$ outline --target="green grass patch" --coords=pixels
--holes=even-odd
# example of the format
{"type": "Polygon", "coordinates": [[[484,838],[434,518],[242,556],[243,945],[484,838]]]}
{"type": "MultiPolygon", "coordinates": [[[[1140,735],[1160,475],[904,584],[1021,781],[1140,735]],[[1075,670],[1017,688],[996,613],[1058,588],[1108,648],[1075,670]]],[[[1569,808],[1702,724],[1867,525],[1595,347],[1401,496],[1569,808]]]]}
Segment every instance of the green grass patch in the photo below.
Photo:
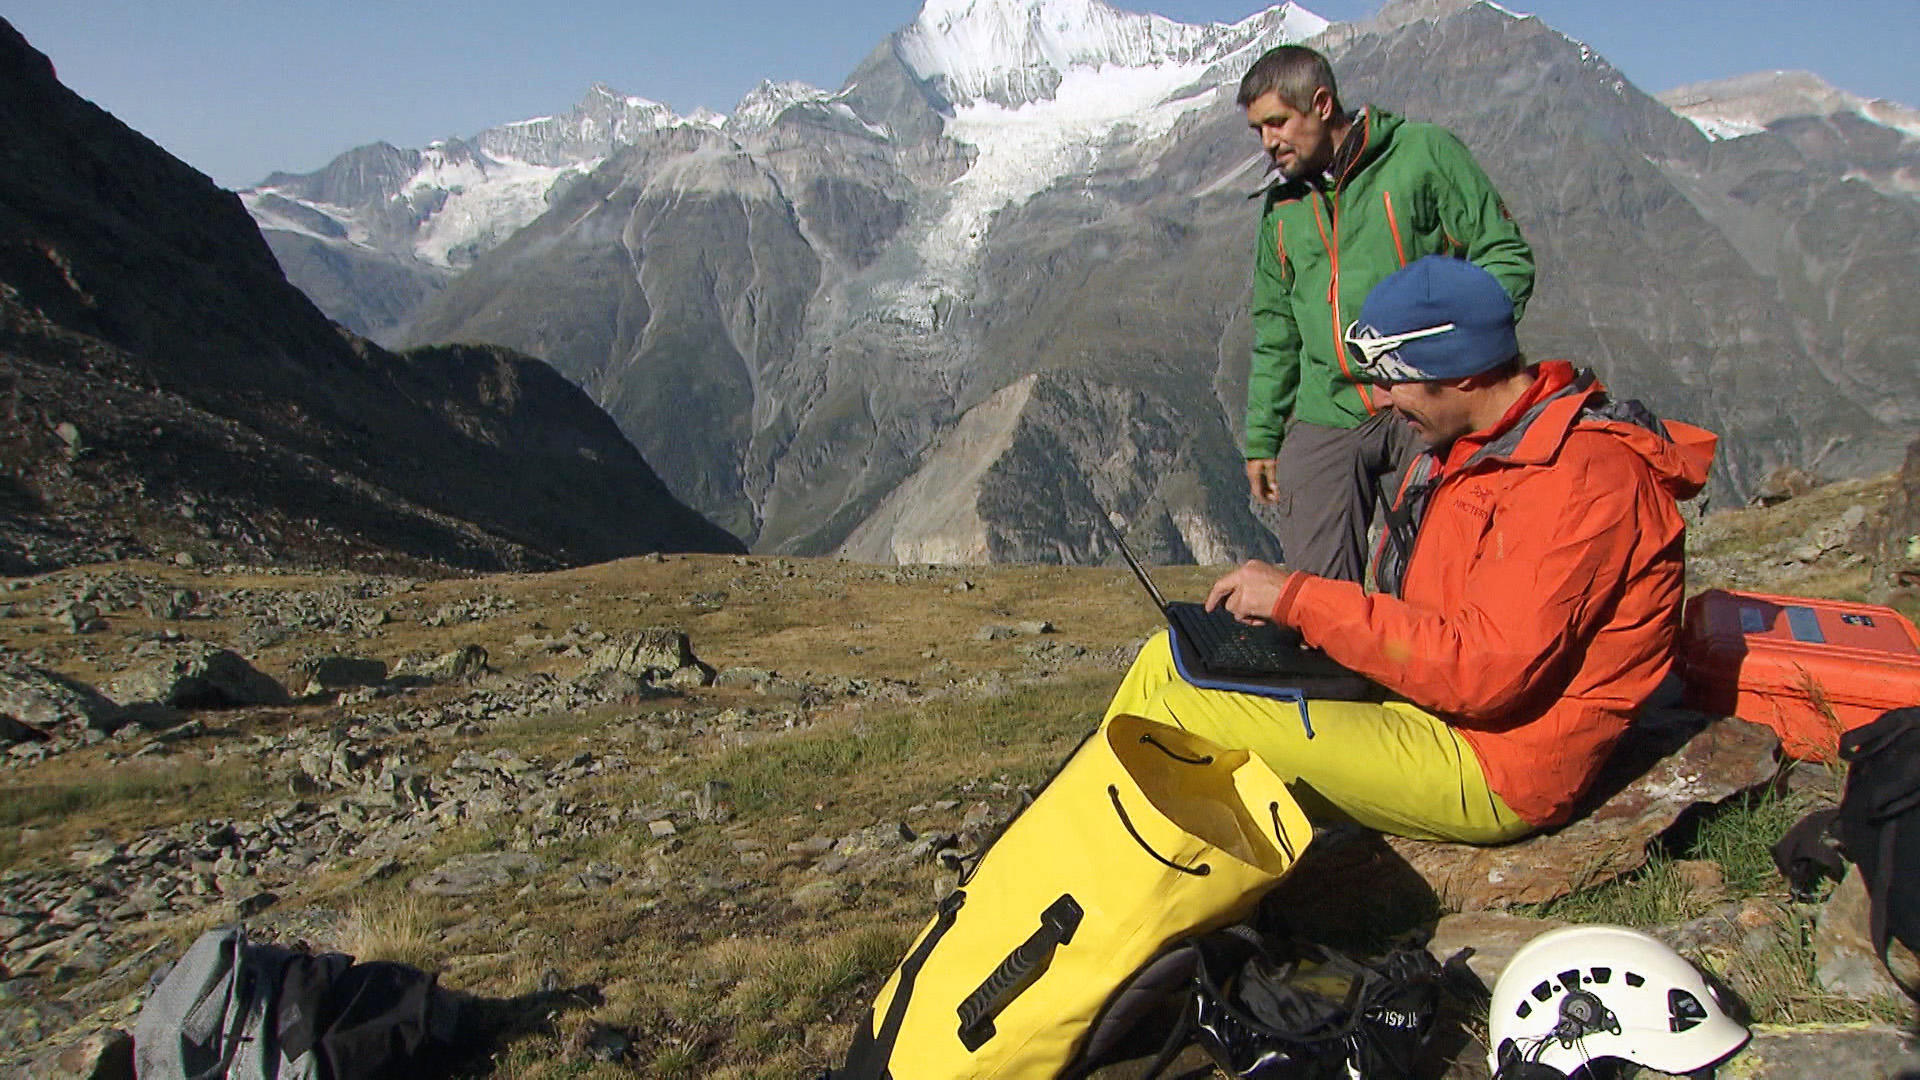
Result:
{"type": "MultiPolygon", "coordinates": [[[[1784,891],[1784,883],[1772,859],[1771,848],[1802,816],[1816,808],[1812,799],[1768,790],[1739,799],[1702,818],[1685,845],[1686,858],[1713,860],[1721,866],[1729,893],[1736,897],[1775,894],[1784,891]]],[[[1800,762],[1794,768],[1819,769],[1827,766],[1800,762]]]]}
{"type": "Polygon", "coordinates": [[[1823,990],[1818,984],[1811,919],[1801,918],[1779,935],[1764,953],[1743,955],[1739,983],[1743,998],[1757,1021],[1793,1025],[1803,1024],[1876,1022],[1903,1025],[1911,1020],[1905,1003],[1893,997],[1862,1001],[1823,990]]]}
{"type": "Polygon", "coordinates": [[[1641,869],[1633,874],[1538,905],[1527,905],[1516,908],[1517,913],[1539,918],[1559,919],[1575,923],[1602,923],[1642,928],[1687,921],[1705,913],[1709,906],[1676,871],[1672,857],[1656,850],[1641,869]]]}
{"type": "Polygon", "coordinates": [[[0,785],[0,864],[16,864],[38,847],[66,845],[93,828],[120,835],[191,818],[234,816],[281,789],[264,770],[235,762],[216,769],[196,761],[122,764],[97,777],[56,783],[0,785]],[[21,829],[42,829],[46,836],[33,839],[23,838],[21,829]]]}

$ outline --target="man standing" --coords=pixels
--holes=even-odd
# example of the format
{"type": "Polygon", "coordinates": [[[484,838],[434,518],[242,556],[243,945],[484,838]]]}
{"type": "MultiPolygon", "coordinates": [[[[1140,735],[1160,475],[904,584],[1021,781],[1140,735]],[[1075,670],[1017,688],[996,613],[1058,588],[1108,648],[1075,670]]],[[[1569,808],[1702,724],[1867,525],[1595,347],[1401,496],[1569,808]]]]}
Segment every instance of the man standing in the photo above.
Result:
{"type": "Polygon", "coordinates": [[[1635,402],[1615,403],[1592,375],[1559,360],[1529,366],[1518,350],[1511,297],[1489,273],[1463,260],[1428,255],[1379,284],[1344,337],[1353,344],[1352,369],[1427,449],[1412,465],[1394,506],[1387,555],[1376,564],[1375,589],[1251,560],[1214,583],[1208,601],[1248,623],[1269,621],[1297,628],[1306,642],[1396,695],[1386,702],[1308,701],[1309,728],[1292,702],[1194,686],[1181,679],[1163,633],[1145,645],[1108,709],[1185,727],[1224,746],[1253,750],[1283,777],[1311,818],[1351,821],[1404,836],[1499,843],[1566,820],[1619,736],[1671,667],[1683,600],[1684,528],[1675,500],[1696,495],[1706,478],[1715,438],[1690,425],[1660,422],[1635,402]]]}
{"type": "Polygon", "coordinates": [[[1265,53],[1243,77],[1237,97],[1278,175],[1266,191],[1258,244],[1252,308],[1254,331],[1244,451],[1251,497],[1279,509],[1279,537],[1289,566],[1341,580],[1360,579],[1376,492],[1416,450],[1404,427],[1385,420],[1383,395],[1356,381],[1339,342],[1342,329],[1377,282],[1425,254],[1463,257],[1494,274],[1513,302],[1516,320],[1533,288],[1533,255],[1492,184],[1460,141],[1441,127],[1408,121],[1372,106],[1351,115],[1343,110],[1330,66],[1322,55],[1301,46],[1282,46],[1265,53]]]}

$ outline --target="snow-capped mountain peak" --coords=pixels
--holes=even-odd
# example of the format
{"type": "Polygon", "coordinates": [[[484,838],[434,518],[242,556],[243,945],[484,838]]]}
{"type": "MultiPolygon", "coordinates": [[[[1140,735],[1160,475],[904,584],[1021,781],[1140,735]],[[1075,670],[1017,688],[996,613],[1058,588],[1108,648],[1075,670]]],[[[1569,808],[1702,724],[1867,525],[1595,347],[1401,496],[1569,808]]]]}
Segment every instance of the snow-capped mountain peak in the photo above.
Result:
{"type": "Polygon", "coordinates": [[[762,80],[760,84],[743,96],[726,122],[727,128],[735,130],[758,130],[769,126],[786,110],[796,104],[829,101],[836,95],[803,82],[762,80]]]}
{"type": "Polygon", "coordinates": [[[1098,0],[928,0],[917,21],[896,36],[899,54],[916,76],[929,82],[953,106],[944,134],[975,149],[972,167],[948,186],[945,213],[928,227],[917,245],[924,269],[920,279],[901,287],[891,300],[896,319],[925,323],[944,296],[966,295],[968,274],[995,213],[1088,165],[1112,139],[1151,140],[1165,133],[1185,114],[1211,104],[1265,48],[1310,37],[1327,28],[1327,20],[1287,2],[1233,24],[1179,24],[1163,17],[1120,11],[1098,0]]]}
{"type": "Polygon", "coordinates": [[[1252,36],[1277,29],[1289,40],[1302,40],[1327,27],[1327,21],[1289,2],[1236,24],[1181,24],[1157,15],[1123,12],[1097,0],[928,0],[914,23],[897,36],[901,54],[918,77],[932,81],[956,107],[984,101],[1011,107],[1051,99],[1064,77],[1074,70],[1098,70],[1112,65],[1132,69],[1210,63],[1244,46],[1252,36]]]}
{"type": "Polygon", "coordinates": [[[712,120],[680,118],[667,105],[595,82],[570,112],[502,124],[465,139],[439,140],[416,152],[376,147],[349,151],[320,172],[299,176],[278,175],[240,195],[263,229],[372,249],[404,247],[422,264],[445,271],[462,266],[543,212],[557,183],[590,171],[614,151],[652,131],[690,123],[714,124],[712,120]]]}
{"type": "Polygon", "coordinates": [[[1696,125],[1710,139],[1735,138],[1763,131],[1778,121],[1796,117],[1819,117],[1851,112],[1877,125],[1897,130],[1910,139],[1920,139],[1920,109],[1882,99],[1871,99],[1839,89],[1809,71],[1775,71],[1759,72],[1681,86],[1658,95],[1659,100],[1696,125]]]}

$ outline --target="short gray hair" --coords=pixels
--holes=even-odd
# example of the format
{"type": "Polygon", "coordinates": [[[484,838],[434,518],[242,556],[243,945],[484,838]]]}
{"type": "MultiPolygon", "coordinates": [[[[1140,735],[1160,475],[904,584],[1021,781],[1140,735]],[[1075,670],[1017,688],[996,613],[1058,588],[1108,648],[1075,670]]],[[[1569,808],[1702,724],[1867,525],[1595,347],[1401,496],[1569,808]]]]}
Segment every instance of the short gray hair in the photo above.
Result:
{"type": "Polygon", "coordinates": [[[1245,108],[1267,93],[1276,93],[1283,102],[1299,112],[1310,111],[1315,93],[1324,87],[1333,100],[1335,116],[1342,113],[1334,75],[1328,60],[1315,50],[1299,45],[1281,45],[1262,55],[1247,72],[1240,83],[1236,99],[1239,106],[1245,108]]]}

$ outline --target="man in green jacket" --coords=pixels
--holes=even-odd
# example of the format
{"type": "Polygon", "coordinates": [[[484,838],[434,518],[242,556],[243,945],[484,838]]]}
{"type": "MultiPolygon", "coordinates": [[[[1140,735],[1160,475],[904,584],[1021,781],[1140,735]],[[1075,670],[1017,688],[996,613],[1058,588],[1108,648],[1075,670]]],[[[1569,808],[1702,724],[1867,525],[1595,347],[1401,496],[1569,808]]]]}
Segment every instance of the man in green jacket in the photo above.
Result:
{"type": "Polygon", "coordinates": [[[1252,305],[1255,338],[1248,386],[1245,455],[1251,497],[1277,506],[1279,538],[1289,567],[1325,577],[1359,581],[1366,563],[1365,540],[1377,493],[1419,450],[1410,430],[1395,419],[1378,389],[1355,383],[1343,343],[1344,324],[1356,319],[1369,290],[1393,272],[1428,254],[1465,258],[1490,272],[1513,298],[1517,318],[1532,290],[1533,254],[1490,181],[1458,138],[1439,126],[1408,121],[1372,106],[1348,114],[1339,101],[1333,73],[1323,55],[1302,46],[1280,46],[1264,54],[1243,77],[1237,98],[1278,174],[1264,192],[1252,305]]]}

